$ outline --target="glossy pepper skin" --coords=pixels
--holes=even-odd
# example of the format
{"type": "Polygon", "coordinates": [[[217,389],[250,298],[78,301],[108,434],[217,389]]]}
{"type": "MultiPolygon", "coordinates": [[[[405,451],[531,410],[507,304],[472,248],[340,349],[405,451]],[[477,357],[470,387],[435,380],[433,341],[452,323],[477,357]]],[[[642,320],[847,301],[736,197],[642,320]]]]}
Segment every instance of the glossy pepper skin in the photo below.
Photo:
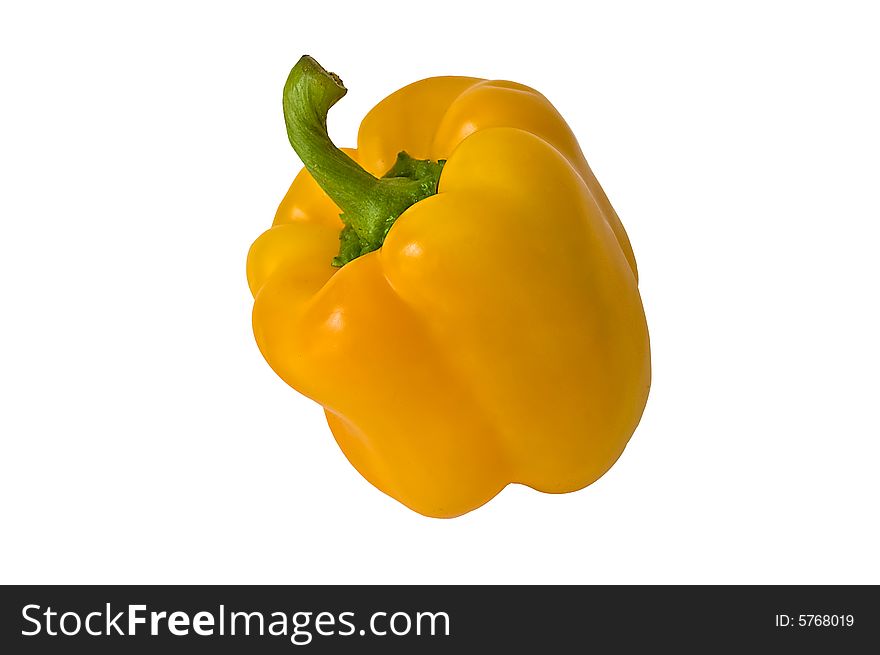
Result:
{"type": "Polygon", "coordinates": [[[357,149],[345,151],[374,177],[384,176],[402,150],[419,159],[446,160],[436,193],[413,204],[393,223],[381,247],[336,268],[330,264],[340,247],[340,210],[304,168],[295,178],[270,228],[253,244],[248,259],[248,281],[254,297],[253,328],[260,351],[276,373],[290,386],[321,404],[335,439],[351,463],[373,485],[415,511],[431,517],[455,517],[481,506],[512,482],[555,494],[582,489],[603,475],[619,457],[642,416],[650,384],[649,338],[638,287],[635,261],[625,230],[591,171],[572,132],[555,108],[539,92],[520,84],[463,77],[437,77],[407,85],[378,104],[361,123],[357,149]]]}

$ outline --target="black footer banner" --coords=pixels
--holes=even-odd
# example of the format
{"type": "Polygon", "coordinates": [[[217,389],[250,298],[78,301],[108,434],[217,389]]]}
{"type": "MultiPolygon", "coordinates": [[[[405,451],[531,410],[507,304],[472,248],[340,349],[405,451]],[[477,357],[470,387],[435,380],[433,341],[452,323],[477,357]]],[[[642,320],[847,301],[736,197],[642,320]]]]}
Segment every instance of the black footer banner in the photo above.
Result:
{"type": "Polygon", "coordinates": [[[0,652],[9,653],[279,653],[437,653],[476,652],[475,648],[506,649],[515,652],[628,652],[636,648],[669,648],[673,652],[715,652],[739,647],[754,652],[815,652],[862,652],[879,644],[880,601],[875,586],[588,586],[477,586],[8,586],[2,588],[0,652]]]}

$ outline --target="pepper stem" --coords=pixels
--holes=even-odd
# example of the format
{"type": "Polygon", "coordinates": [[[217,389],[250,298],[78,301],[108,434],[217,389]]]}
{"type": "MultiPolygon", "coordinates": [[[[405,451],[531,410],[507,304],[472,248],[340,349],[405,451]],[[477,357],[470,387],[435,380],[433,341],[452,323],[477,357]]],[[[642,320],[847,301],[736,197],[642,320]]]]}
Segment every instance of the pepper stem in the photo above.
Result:
{"type": "Polygon", "coordinates": [[[343,230],[340,235],[340,252],[332,261],[333,266],[341,266],[358,257],[379,248],[396,219],[410,206],[436,193],[444,161],[416,160],[402,151],[390,171],[381,178],[376,178],[334,145],[327,132],[327,115],[330,108],[347,93],[339,76],[328,72],[307,54],[301,58],[293,68],[284,87],[283,108],[288,137],[293,148],[317,183],[342,211],[343,230]]]}

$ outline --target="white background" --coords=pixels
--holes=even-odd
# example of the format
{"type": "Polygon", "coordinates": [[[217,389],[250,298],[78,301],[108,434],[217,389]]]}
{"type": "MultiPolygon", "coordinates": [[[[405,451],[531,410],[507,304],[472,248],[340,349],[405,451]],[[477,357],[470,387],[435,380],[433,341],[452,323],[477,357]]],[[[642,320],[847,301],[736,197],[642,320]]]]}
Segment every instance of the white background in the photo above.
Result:
{"type": "Polygon", "coordinates": [[[8,583],[328,583],[333,582],[880,583],[878,524],[878,237],[880,233],[880,125],[878,20],[868,3],[731,3],[727,11],[702,3],[544,2],[269,3],[5,3],[0,14],[0,281],[1,582],[8,583]],[[409,81],[443,73],[517,80],[542,90],[567,118],[633,240],[652,340],[654,381],[646,413],[626,452],[605,478],[581,492],[557,497],[511,486],[485,507],[455,520],[431,520],[411,512],[367,484],[342,457],[317,406],[288,388],[266,365],[253,341],[244,264],[249,245],[266,227],[299,164],[287,141],[279,102],[288,69],[306,52],[345,79],[349,94],[330,115],[331,134],[339,144],[353,145],[359,120],[378,100],[409,81]]]}

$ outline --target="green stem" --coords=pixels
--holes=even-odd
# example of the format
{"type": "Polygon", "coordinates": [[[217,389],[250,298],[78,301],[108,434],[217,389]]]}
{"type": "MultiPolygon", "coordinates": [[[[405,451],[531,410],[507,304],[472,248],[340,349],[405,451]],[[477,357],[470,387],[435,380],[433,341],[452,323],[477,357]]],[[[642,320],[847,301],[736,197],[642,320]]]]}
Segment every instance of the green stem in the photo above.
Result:
{"type": "Polygon", "coordinates": [[[338,76],[325,70],[311,57],[303,56],[291,71],[284,88],[283,107],[288,136],[293,148],[315,180],[342,211],[343,229],[340,235],[340,253],[332,262],[334,266],[341,266],[358,257],[379,248],[395,220],[410,206],[436,193],[444,161],[416,160],[402,151],[391,170],[383,178],[376,178],[334,145],[327,132],[327,112],[347,91],[338,76]]]}

